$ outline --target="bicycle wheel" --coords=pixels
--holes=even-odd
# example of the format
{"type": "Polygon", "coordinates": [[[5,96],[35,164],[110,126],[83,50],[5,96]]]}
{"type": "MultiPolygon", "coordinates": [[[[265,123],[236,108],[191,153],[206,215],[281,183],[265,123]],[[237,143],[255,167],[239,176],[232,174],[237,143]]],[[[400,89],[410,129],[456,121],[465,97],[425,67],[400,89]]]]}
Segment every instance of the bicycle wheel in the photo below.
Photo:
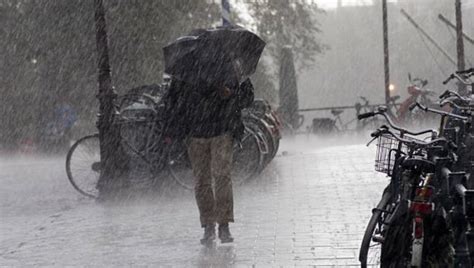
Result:
{"type": "Polygon", "coordinates": [[[247,127],[245,127],[245,131],[242,140],[238,143],[234,144],[233,162],[233,166],[232,173],[233,182],[238,185],[243,183],[249,180],[258,174],[261,170],[263,163],[264,159],[264,155],[261,143],[263,142],[254,131],[247,127]]]}
{"type": "Polygon", "coordinates": [[[276,143],[275,138],[272,134],[270,127],[267,123],[259,119],[254,120],[248,120],[245,124],[252,132],[260,136],[258,140],[260,141],[261,145],[260,145],[263,156],[262,167],[266,166],[273,158],[276,154],[276,143]]]}
{"type": "MultiPolygon", "coordinates": [[[[163,145],[161,141],[163,130],[163,121],[158,112],[158,104],[156,99],[149,95],[145,94],[138,94],[130,93],[121,97],[120,108],[120,116],[117,122],[119,129],[121,145],[125,154],[132,159],[137,160],[141,161],[149,167],[154,169],[163,164],[162,158],[163,154],[163,145]]],[[[139,91],[146,90],[158,90],[157,88],[149,86],[145,86],[134,89],[139,91]]]]}
{"type": "Polygon", "coordinates": [[[84,137],[75,142],[67,153],[66,162],[66,171],[68,179],[72,185],[79,193],[92,198],[97,198],[99,194],[98,190],[96,187],[100,174],[100,149],[99,134],[92,134],[84,137]]]}
{"type": "Polygon", "coordinates": [[[188,156],[186,146],[183,144],[176,144],[178,145],[173,145],[171,149],[168,154],[167,167],[169,172],[171,176],[178,184],[186,189],[191,190],[194,188],[194,180],[191,163],[188,156]]]}
{"type": "Polygon", "coordinates": [[[390,231],[386,234],[384,243],[381,248],[381,265],[384,267],[392,267],[396,268],[401,267],[410,267],[411,258],[412,234],[412,219],[405,214],[392,221],[390,231]]]}
{"type": "Polygon", "coordinates": [[[362,268],[369,267],[379,267],[381,263],[381,251],[382,243],[384,239],[384,235],[386,228],[385,221],[389,218],[391,213],[393,212],[392,205],[390,202],[392,196],[389,191],[385,191],[383,195],[381,200],[375,209],[373,209],[372,215],[367,226],[361,245],[359,255],[359,259],[362,268]]]}
{"type": "MultiPolygon", "coordinates": [[[[231,176],[234,185],[240,185],[257,174],[263,162],[263,155],[261,151],[258,138],[250,129],[246,128],[241,143],[235,143],[233,149],[233,164],[231,176]]],[[[194,189],[194,180],[191,163],[188,157],[186,146],[183,144],[175,144],[168,153],[167,167],[170,175],[179,185],[186,189],[190,190],[194,189]]]]}
{"type": "MultiPolygon", "coordinates": [[[[421,258],[421,267],[435,268],[436,267],[453,267],[455,253],[454,252],[454,242],[453,235],[443,216],[439,215],[435,215],[432,217],[428,217],[423,220],[423,243],[419,258],[421,258]]],[[[390,231],[386,233],[384,244],[382,245],[381,258],[381,263],[382,267],[410,267],[412,259],[413,250],[413,217],[405,212],[390,223],[390,231]]]]}

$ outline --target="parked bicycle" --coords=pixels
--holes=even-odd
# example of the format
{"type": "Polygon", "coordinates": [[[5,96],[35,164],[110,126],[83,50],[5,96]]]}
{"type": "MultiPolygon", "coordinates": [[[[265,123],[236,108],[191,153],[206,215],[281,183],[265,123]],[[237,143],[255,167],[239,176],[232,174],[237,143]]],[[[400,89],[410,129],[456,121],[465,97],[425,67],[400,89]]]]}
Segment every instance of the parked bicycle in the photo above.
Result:
{"type": "MultiPolygon", "coordinates": [[[[164,172],[169,174],[178,184],[188,189],[192,189],[193,185],[190,162],[187,156],[186,141],[174,141],[170,143],[163,136],[164,119],[160,117],[164,108],[161,99],[166,89],[157,85],[141,87],[133,90],[117,99],[116,110],[113,124],[119,132],[120,145],[130,162],[133,161],[134,165],[143,164],[155,178],[163,176],[164,172]]],[[[273,158],[277,151],[280,137],[278,126],[269,126],[273,122],[247,111],[248,116],[244,116],[245,131],[241,142],[234,145],[234,157],[233,180],[236,185],[241,184],[258,174],[269,161],[273,158]]],[[[67,154],[66,163],[66,170],[69,180],[75,189],[84,195],[91,197],[98,197],[96,186],[101,169],[99,146],[99,138],[96,133],[82,138],[75,142],[67,154]]],[[[129,169],[137,168],[132,165],[129,169]]]]}
{"type": "MultiPolygon", "coordinates": [[[[464,200],[470,194],[466,187],[466,172],[451,172],[450,168],[458,159],[456,152],[457,146],[453,141],[441,136],[444,131],[442,124],[440,128],[440,136],[433,130],[414,132],[395,125],[389,116],[386,108],[380,106],[376,111],[359,115],[360,119],[368,118],[378,115],[385,117],[390,127],[382,126],[372,134],[373,140],[377,138],[376,170],[387,174],[391,178],[390,183],[385,189],[381,200],[374,210],[366,230],[361,246],[359,257],[362,267],[377,265],[384,267],[447,267],[455,262],[469,265],[457,267],[471,267],[467,247],[466,234],[470,232],[467,222],[469,216],[465,206],[458,200],[464,200]],[[424,141],[415,137],[426,134],[430,134],[431,141],[424,141]],[[399,133],[394,133],[391,129],[395,130],[399,133]]],[[[466,124],[470,124],[470,118],[438,110],[432,109],[417,103],[422,110],[461,121],[466,124]]]]}
{"type": "MultiPolygon", "coordinates": [[[[467,171],[471,174],[473,173],[474,153],[474,130],[472,126],[461,124],[457,121],[448,118],[445,123],[445,136],[456,141],[459,145],[458,153],[459,157],[459,161],[452,167],[456,171],[467,171]]],[[[469,117],[473,116],[474,104],[469,96],[472,94],[472,81],[468,78],[474,76],[474,69],[470,69],[459,73],[452,74],[444,83],[445,84],[454,79],[466,87],[463,97],[460,93],[451,90],[447,90],[440,96],[441,100],[441,107],[449,107],[453,113],[469,117]]],[[[468,181],[470,189],[474,189],[474,178],[468,181]]]]}
{"type": "MultiPolygon", "coordinates": [[[[376,170],[386,173],[391,177],[391,181],[385,190],[378,206],[374,209],[362,242],[359,257],[362,267],[377,265],[384,267],[471,267],[474,254],[474,205],[472,187],[467,189],[471,168],[470,156],[465,154],[473,149],[472,144],[471,110],[473,106],[471,100],[453,91],[448,90],[440,96],[440,107],[450,105],[454,109],[453,113],[433,109],[416,102],[410,106],[410,111],[417,107],[424,112],[441,115],[439,136],[432,135],[432,142],[426,142],[406,137],[420,135],[430,131],[412,132],[394,125],[384,109],[380,107],[378,111],[364,114],[359,118],[367,118],[377,115],[383,115],[391,127],[400,132],[396,135],[385,125],[371,135],[377,140],[376,170]]],[[[467,86],[470,82],[465,79],[474,74],[473,69],[452,74],[445,84],[451,79],[456,78],[467,86]]]]}
{"type": "MultiPolygon", "coordinates": [[[[232,174],[236,184],[241,184],[259,174],[270,162],[275,156],[278,150],[281,137],[279,121],[268,103],[258,98],[250,107],[242,112],[243,120],[245,127],[245,133],[241,141],[234,145],[234,174],[232,174]]],[[[173,178],[182,186],[187,189],[192,189],[194,185],[192,170],[185,148],[185,144],[178,144],[176,148],[170,154],[169,164],[168,167],[173,178]]]]}
{"type": "Polygon", "coordinates": [[[256,99],[250,107],[243,111],[243,118],[247,126],[260,136],[263,141],[264,139],[263,148],[264,158],[263,165],[266,166],[275,156],[279,148],[281,136],[281,131],[282,127],[281,122],[275,111],[273,111],[269,103],[262,99],[256,99]]]}
{"type": "Polygon", "coordinates": [[[408,85],[407,90],[409,97],[402,102],[398,108],[392,110],[394,116],[396,116],[396,122],[402,125],[406,126],[410,126],[417,125],[421,122],[428,120],[434,120],[435,118],[433,115],[429,114],[413,112],[410,111],[410,106],[417,102],[421,103],[425,106],[432,108],[436,106],[435,102],[432,98],[435,94],[433,91],[427,88],[428,80],[423,79],[419,78],[412,78],[411,73],[408,74],[409,86],[408,85]]]}
{"type": "Polygon", "coordinates": [[[321,135],[327,135],[335,133],[343,133],[349,130],[348,126],[354,122],[356,118],[347,122],[343,122],[341,116],[345,111],[341,109],[331,109],[330,112],[333,118],[327,117],[313,118],[312,123],[308,128],[307,131],[314,134],[321,135]]]}

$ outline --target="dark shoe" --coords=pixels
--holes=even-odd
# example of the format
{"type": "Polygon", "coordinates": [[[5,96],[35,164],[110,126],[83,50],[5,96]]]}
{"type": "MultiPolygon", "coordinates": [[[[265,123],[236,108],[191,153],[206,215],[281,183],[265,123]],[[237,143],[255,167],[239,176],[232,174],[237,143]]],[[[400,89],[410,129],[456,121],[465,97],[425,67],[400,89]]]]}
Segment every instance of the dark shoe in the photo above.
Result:
{"type": "Polygon", "coordinates": [[[234,239],[231,234],[230,232],[228,223],[224,224],[219,224],[218,230],[218,234],[219,238],[221,241],[221,243],[230,243],[234,241],[234,239]]]}
{"type": "Polygon", "coordinates": [[[208,224],[204,226],[204,233],[203,237],[200,241],[202,245],[207,245],[213,242],[216,238],[215,228],[215,224],[208,224]]]}

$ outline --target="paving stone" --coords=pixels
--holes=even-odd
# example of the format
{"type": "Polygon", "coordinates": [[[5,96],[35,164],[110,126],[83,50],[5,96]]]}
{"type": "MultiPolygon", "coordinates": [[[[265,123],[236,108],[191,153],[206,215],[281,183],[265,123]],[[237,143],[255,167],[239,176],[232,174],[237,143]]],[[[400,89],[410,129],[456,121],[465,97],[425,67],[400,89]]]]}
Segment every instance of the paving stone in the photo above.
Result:
{"type": "Polygon", "coordinates": [[[283,141],[280,152],[287,151],[285,156],[279,154],[261,176],[243,186],[235,187],[235,208],[236,222],[230,226],[236,242],[225,245],[217,243],[207,248],[200,245],[199,240],[202,235],[193,193],[180,189],[176,185],[168,186],[155,194],[142,199],[125,201],[118,204],[101,204],[81,196],[73,190],[66,178],[63,165],[65,159],[52,157],[39,159],[31,158],[12,159],[0,164],[0,266],[98,266],[227,267],[358,267],[358,247],[371,212],[388,180],[383,175],[373,171],[374,148],[368,148],[362,145],[330,146],[299,146],[297,140],[293,142],[283,141]]]}

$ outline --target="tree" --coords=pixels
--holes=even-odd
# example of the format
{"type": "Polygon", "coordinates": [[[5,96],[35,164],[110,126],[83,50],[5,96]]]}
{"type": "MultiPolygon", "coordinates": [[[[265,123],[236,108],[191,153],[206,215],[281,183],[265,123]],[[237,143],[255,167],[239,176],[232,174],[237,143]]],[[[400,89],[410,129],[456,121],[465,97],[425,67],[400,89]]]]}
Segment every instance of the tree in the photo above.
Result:
{"type": "MultiPolygon", "coordinates": [[[[97,103],[95,96],[97,92],[97,62],[95,38],[93,0],[64,1],[50,0],[0,0],[0,21],[2,25],[0,32],[0,90],[3,94],[0,103],[1,122],[5,122],[0,131],[0,143],[15,144],[25,136],[41,132],[52,109],[62,96],[70,101],[84,123],[81,127],[93,130],[94,126],[97,103]]],[[[123,93],[133,87],[148,84],[161,82],[163,66],[162,46],[195,28],[206,28],[220,23],[220,3],[214,1],[176,0],[145,1],[133,0],[105,0],[113,84],[119,93],[123,93]]],[[[268,55],[262,62],[254,78],[258,96],[272,100],[276,99],[273,82],[277,68],[271,67],[278,63],[278,55],[282,45],[293,45],[299,66],[305,66],[314,60],[315,54],[323,50],[323,46],[317,41],[318,25],[315,17],[320,11],[315,4],[298,1],[273,0],[262,2],[247,2],[248,9],[255,20],[254,25],[267,44],[268,55]]]]}
{"type": "MultiPolygon", "coordinates": [[[[3,95],[0,104],[1,121],[5,122],[0,132],[1,144],[15,144],[26,135],[33,138],[42,131],[54,106],[62,96],[69,100],[87,126],[81,126],[93,129],[97,104],[95,96],[97,92],[97,60],[95,44],[94,11],[93,0],[71,1],[41,0],[0,0],[0,20],[3,26],[0,30],[0,69],[3,73],[0,77],[0,89],[3,95]]],[[[127,0],[129,1],[106,1],[107,16],[113,83],[119,93],[123,93],[135,86],[160,82],[162,78],[162,48],[166,43],[196,27],[208,27],[218,16],[218,5],[208,1],[177,0],[147,1],[127,0]]]]}
{"type": "Polygon", "coordinates": [[[299,1],[277,0],[268,1],[259,0],[245,2],[247,10],[252,19],[251,21],[244,21],[242,14],[238,15],[236,21],[256,30],[256,33],[260,35],[267,43],[263,58],[254,77],[257,94],[275,104],[277,97],[274,81],[278,81],[278,75],[283,47],[290,46],[293,51],[296,64],[299,70],[305,69],[314,63],[317,54],[323,52],[327,47],[317,38],[321,32],[317,18],[324,12],[312,1],[299,1]]]}
{"type": "Polygon", "coordinates": [[[253,25],[256,29],[258,34],[267,42],[267,50],[278,67],[281,51],[284,46],[292,46],[295,57],[295,60],[300,68],[305,68],[314,63],[316,54],[323,52],[326,46],[321,43],[317,35],[321,33],[317,17],[324,12],[317,4],[312,1],[300,1],[278,0],[266,1],[259,0],[255,1],[250,1],[246,2],[250,14],[254,19],[253,25]]]}

